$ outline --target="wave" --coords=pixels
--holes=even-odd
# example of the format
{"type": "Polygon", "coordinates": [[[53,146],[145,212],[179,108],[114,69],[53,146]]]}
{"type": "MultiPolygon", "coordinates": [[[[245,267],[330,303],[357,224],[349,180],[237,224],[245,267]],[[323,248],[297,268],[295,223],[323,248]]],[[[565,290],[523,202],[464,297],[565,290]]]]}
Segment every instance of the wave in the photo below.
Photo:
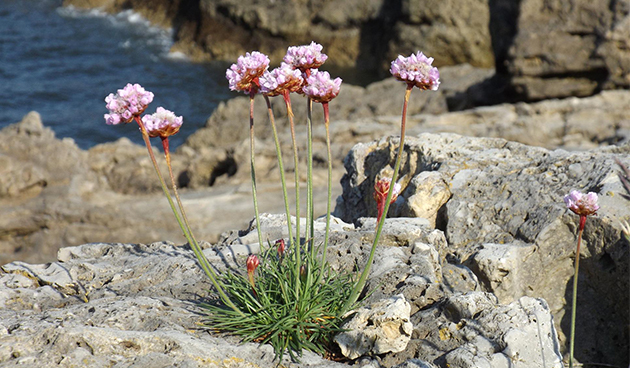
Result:
{"type": "Polygon", "coordinates": [[[154,25],[147,19],[140,14],[132,10],[125,10],[115,14],[106,13],[102,8],[84,9],[75,8],[77,7],[71,5],[57,8],[57,12],[61,17],[70,18],[82,19],[89,18],[102,19],[108,23],[113,28],[129,32],[135,37],[129,39],[119,44],[119,47],[126,49],[134,47],[138,47],[137,42],[143,43],[153,49],[157,49],[160,57],[167,58],[171,58],[170,51],[173,44],[173,30],[170,28],[167,29],[154,25]]]}

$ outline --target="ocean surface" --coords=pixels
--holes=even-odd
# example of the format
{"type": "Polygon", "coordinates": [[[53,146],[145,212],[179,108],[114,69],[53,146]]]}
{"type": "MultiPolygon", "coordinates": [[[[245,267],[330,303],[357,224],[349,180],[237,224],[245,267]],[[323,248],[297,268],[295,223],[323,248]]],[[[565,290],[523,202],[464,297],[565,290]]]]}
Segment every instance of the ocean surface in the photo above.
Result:
{"type": "Polygon", "coordinates": [[[187,61],[184,55],[169,52],[172,42],[171,31],[151,26],[147,21],[135,13],[128,11],[115,15],[108,15],[98,10],[84,11],[61,7],[62,0],[0,0],[0,128],[19,121],[30,111],[40,112],[44,126],[52,128],[58,137],[72,137],[83,150],[125,136],[138,143],[143,143],[136,124],[113,126],[106,125],[103,116],[106,112],[104,98],[129,83],[138,83],[155,94],[154,101],[146,111],[152,114],[159,105],[184,117],[184,124],[179,133],[171,138],[171,146],[176,147],[185,141],[186,137],[202,126],[220,102],[238,95],[229,91],[225,75],[227,63],[198,64],[187,61]]]}

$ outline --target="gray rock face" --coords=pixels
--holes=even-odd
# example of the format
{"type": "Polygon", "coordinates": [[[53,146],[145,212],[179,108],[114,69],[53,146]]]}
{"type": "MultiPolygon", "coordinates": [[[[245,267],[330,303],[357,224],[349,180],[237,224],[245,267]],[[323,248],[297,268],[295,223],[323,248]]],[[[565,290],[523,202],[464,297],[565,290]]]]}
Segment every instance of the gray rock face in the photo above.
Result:
{"type": "Polygon", "coordinates": [[[517,3],[508,3],[500,1],[490,1],[491,22],[490,29],[493,39],[494,52],[497,59],[497,70],[512,77],[511,85],[524,99],[535,100],[549,98],[590,95],[601,89],[628,88],[630,84],[630,53],[629,49],[630,29],[630,7],[627,1],[575,1],[570,4],[562,1],[525,0],[517,3]]]}
{"type": "MultiPolygon", "coordinates": [[[[271,367],[276,365],[271,346],[239,343],[236,338],[201,329],[198,324],[202,317],[197,302],[212,297],[211,286],[199,268],[190,249],[163,242],[146,245],[95,243],[60,249],[57,262],[41,265],[16,262],[4,265],[0,271],[0,366],[25,365],[44,368],[53,364],[91,366],[112,365],[146,367],[166,366],[271,367]]],[[[543,300],[524,298],[508,305],[500,305],[493,295],[469,290],[457,291],[442,283],[450,269],[445,258],[448,245],[442,232],[424,226],[414,232],[399,231],[415,219],[393,219],[383,233],[388,236],[396,234],[398,241],[389,245],[379,246],[369,282],[374,291],[365,304],[377,306],[380,300],[399,294],[378,313],[374,313],[365,327],[354,331],[360,335],[380,325],[381,338],[366,338],[370,345],[356,354],[380,354],[370,362],[371,366],[433,367],[446,365],[474,368],[477,361],[503,362],[521,357],[519,367],[539,367],[541,356],[554,368],[560,357],[550,313],[543,300]],[[393,305],[400,305],[403,314],[394,313],[393,305]]],[[[372,240],[373,225],[368,220],[363,227],[355,228],[349,224],[334,227],[327,259],[334,269],[364,266],[372,240]]],[[[215,247],[203,251],[218,271],[245,269],[244,260],[249,252],[257,250],[257,244],[242,244],[234,239],[226,239],[215,247]]],[[[347,365],[324,360],[306,352],[301,363],[280,362],[287,367],[342,367],[347,365]]],[[[282,223],[283,215],[265,215],[264,232],[270,233],[282,223]]],[[[246,241],[252,232],[244,231],[238,240],[246,241]]],[[[498,363],[490,367],[504,367],[498,363]]]]}
{"type": "Polygon", "coordinates": [[[494,63],[488,26],[489,8],[485,2],[478,0],[457,1],[458,13],[451,12],[455,2],[433,1],[428,4],[417,1],[402,1],[393,4],[382,0],[352,0],[340,2],[328,0],[291,1],[283,0],[261,3],[230,0],[178,1],[153,1],[135,0],[123,3],[104,0],[65,0],[63,4],[84,7],[100,7],[112,13],[129,6],[155,23],[169,27],[175,25],[176,37],[175,50],[182,51],[199,60],[233,60],[248,51],[258,50],[269,55],[274,63],[278,64],[289,46],[309,43],[313,40],[325,45],[330,65],[375,71],[384,69],[398,54],[408,54],[422,49],[431,55],[441,55],[436,61],[439,66],[467,63],[480,67],[492,67],[494,63]]]}
{"type": "Polygon", "coordinates": [[[368,353],[379,354],[404,351],[411,338],[413,326],[410,320],[410,306],[402,294],[372,304],[368,307],[359,308],[341,328],[349,330],[336,335],[335,341],[339,346],[343,355],[351,359],[356,359],[368,353]]]}
{"type": "MultiPolygon", "coordinates": [[[[623,365],[627,360],[627,332],[616,324],[621,320],[626,321],[628,305],[628,244],[622,236],[620,221],[630,219],[630,204],[624,196],[625,190],[617,175],[616,157],[627,165],[630,146],[609,147],[583,152],[551,151],[498,139],[465,137],[449,134],[424,134],[406,141],[402,171],[403,195],[397,201],[406,202],[404,187],[417,176],[436,171],[445,180],[452,195],[438,211],[436,227],[443,230],[448,241],[449,257],[471,267],[486,291],[495,292],[501,302],[509,303],[523,296],[543,297],[548,303],[563,344],[569,325],[566,302],[570,297],[578,217],[566,210],[562,197],[572,189],[598,192],[601,209],[597,216],[587,219],[580,272],[578,323],[584,331],[577,335],[576,356],[589,361],[608,361],[623,365]]],[[[346,174],[342,180],[343,194],[337,201],[336,215],[351,223],[373,212],[372,195],[375,177],[384,167],[393,166],[398,142],[395,138],[355,146],[346,159],[346,174]]]]}

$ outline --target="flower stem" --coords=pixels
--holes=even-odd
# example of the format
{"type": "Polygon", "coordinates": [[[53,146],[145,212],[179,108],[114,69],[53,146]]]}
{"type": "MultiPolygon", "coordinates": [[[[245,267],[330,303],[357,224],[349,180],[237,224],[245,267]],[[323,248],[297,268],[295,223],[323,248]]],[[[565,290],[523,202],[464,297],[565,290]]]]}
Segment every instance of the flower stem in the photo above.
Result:
{"type": "Polygon", "coordinates": [[[323,268],[326,262],[326,255],[330,228],[331,210],[332,188],[332,158],[330,137],[329,124],[329,106],[328,102],[322,103],[324,114],[325,125],[326,135],[327,157],[328,165],[328,183],[327,202],[326,223],[321,265],[323,270],[323,268]]]}
{"type": "MultiPolygon", "coordinates": [[[[367,263],[361,275],[344,306],[344,310],[349,309],[357,300],[366,283],[373,260],[377,244],[380,237],[394,191],[393,189],[388,192],[383,213],[383,214],[380,220],[377,224],[377,228],[374,240],[367,263]]],[[[406,123],[407,108],[409,99],[413,85],[408,83],[405,93],[402,112],[401,129],[401,134],[399,148],[391,181],[392,188],[395,184],[398,177],[398,173],[402,158],[404,147],[404,143],[406,123]]]]}
{"type": "Polygon", "coordinates": [[[268,113],[272,129],[276,150],[276,152],[281,179],[282,188],[286,214],[288,227],[288,231],[289,241],[293,243],[292,226],[291,217],[289,208],[289,204],[287,191],[285,175],[282,156],[281,149],[276,128],[274,116],[269,98],[267,95],[264,95],[268,110],[268,113]]]}
{"type": "Polygon", "coordinates": [[[299,296],[300,282],[299,274],[300,274],[301,241],[300,234],[300,208],[299,185],[299,176],[298,167],[299,163],[298,150],[296,140],[294,120],[294,115],[291,107],[291,103],[289,93],[285,92],[283,96],[287,109],[290,124],[294,157],[295,186],[296,200],[296,235],[294,251],[295,262],[296,266],[295,273],[296,280],[295,281],[295,288],[294,292],[297,301],[299,296]]]}
{"type": "Polygon", "coordinates": [[[250,97],[250,163],[252,187],[252,192],[255,215],[256,227],[259,241],[259,245],[262,249],[263,243],[262,232],[260,226],[260,219],[258,207],[256,184],[255,163],[254,133],[254,100],[255,94],[251,92],[250,97]]]}
{"type": "Polygon", "coordinates": [[[584,228],[587,216],[583,215],[580,215],[580,221],[579,226],[574,270],[573,289],[572,299],[571,320],[570,344],[569,361],[569,367],[573,368],[573,362],[574,358],[573,356],[574,350],[576,317],[577,297],[578,276],[579,266],[580,250],[582,235],[584,228]]]}
{"type": "Polygon", "coordinates": [[[300,235],[300,207],[299,184],[299,172],[298,168],[299,164],[298,149],[296,141],[295,129],[294,120],[294,115],[291,106],[291,102],[288,91],[283,92],[283,98],[285,102],[287,110],[287,114],[289,119],[292,140],[292,144],[294,159],[295,188],[296,206],[296,250],[301,242],[300,235]]]}
{"type": "Polygon", "coordinates": [[[313,164],[312,141],[312,100],[307,97],[307,225],[306,244],[310,244],[312,248],[312,242],[310,239],[314,239],[314,222],[313,183],[313,164]]]}
{"type": "MultiPolygon", "coordinates": [[[[139,116],[135,116],[135,120],[138,124],[141,130],[143,139],[157,175],[160,181],[162,188],[177,221],[184,235],[192,249],[206,275],[209,277],[224,303],[244,317],[244,315],[233,303],[225,293],[219,282],[216,275],[195,239],[186,220],[186,226],[184,226],[167,187],[155,158],[146,128],[139,116]]],[[[186,219],[185,214],[177,193],[170,163],[170,156],[168,148],[168,140],[163,140],[163,146],[165,150],[165,154],[175,193],[184,219],[186,219]]]]}

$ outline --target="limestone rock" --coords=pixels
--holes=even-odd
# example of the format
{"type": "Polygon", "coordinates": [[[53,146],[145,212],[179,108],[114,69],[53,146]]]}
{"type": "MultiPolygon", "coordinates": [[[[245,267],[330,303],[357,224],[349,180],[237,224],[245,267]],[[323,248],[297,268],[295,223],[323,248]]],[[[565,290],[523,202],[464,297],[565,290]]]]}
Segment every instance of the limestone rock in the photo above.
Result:
{"type": "Polygon", "coordinates": [[[542,2],[535,0],[528,0],[515,3],[506,3],[499,1],[490,1],[491,20],[490,31],[496,41],[493,45],[499,72],[506,73],[512,77],[511,85],[524,99],[535,100],[573,96],[585,96],[593,94],[602,89],[627,88],[630,84],[630,56],[628,42],[630,15],[627,1],[610,3],[606,2],[576,1],[570,5],[561,1],[542,2]]]}
{"type": "MultiPolygon", "coordinates": [[[[551,151],[499,139],[462,137],[457,135],[425,133],[406,141],[401,176],[412,177],[424,172],[437,172],[447,183],[452,196],[443,206],[439,226],[448,240],[449,263],[470,265],[487,291],[495,292],[502,302],[512,302],[523,296],[545,298],[553,314],[561,343],[566,343],[567,327],[566,302],[570,297],[577,217],[567,211],[561,198],[572,189],[598,192],[601,209],[598,217],[588,218],[584,241],[588,244],[582,254],[579,292],[583,301],[581,308],[584,314],[578,314],[578,323],[592,333],[577,344],[585,359],[598,359],[589,352],[597,351],[611,361],[623,364],[627,359],[625,346],[612,347],[616,341],[624,341],[625,333],[606,319],[596,319],[595,315],[610,315],[621,319],[628,304],[628,284],[627,243],[621,235],[621,221],[630,219],[630,204],[623,196],[625,190],[617,175],[615,157],[627,164],[630,145],[612,146],[584,152],[551,151]],[[611,331],[607,336],[595,333],[602,330],[611,331]]],[[[393,166],[398,141],[394,138],[356,145],[346,159],[347,173],[342,180],[343,194],[338,200],[337,215],[345,221],[355,221],[369,213],[373,179],[384,167],[393,166]]]]}
{"type": "Polygon", "coordinates": [[[258,50],[269,55],[274,64],[279,64],[288,46],[306,44],[314,40],[326,46],[324,50],[330,57],[326,64],[338,67],[353,67],[374,73],[384,71],[399,53],[408,54],[417,50],[428,50],[440,66],[467,63],[482,67],[492,67],[494,63],[488,26],[489,8],[484,1],[470,0],[456,3],[462,12],[451,13],[453,3],[436,1],[426,5],[417,1],[403,1],[394,6],[382,0],[350,0],[342,2],[327,0],[313,0],[298,2],[285,0],[263,3],[238,2],[234,0],[174,1],[154,1],[149,4],[142,0],[123,2],[104,0],[65,0],[63,4],[86,8],[99,7],[109,12],[117,12],[130,7],[156,24],[174,28],[176,43],[172,49],[186,53],[196,60],[233,60],[248,51],[258,50]]]}
{"type": "Polygon", "coordinates": [[[439,209],[447,202],[451,195],[448,185],[439,172],[422,172],[413,178],[403,194],[404,201],[403,208],[401,212],[403,216],[424,218],[428,220],[431,227],[435,227],[439,209]]]}
{"type": "Polygon", "coordinates": [[[335,341],[340,347],[343,355],[351,359],[355,359],[368,353],[379,354],[390,352],[399,352],[405,349],[411,337],[413,326],[409,320],[411,307],[402,294],[387,299],[362,308],[354,313],[349,321],[341,327],[350,331],[340,333],[335,337],[335,341]]]}

